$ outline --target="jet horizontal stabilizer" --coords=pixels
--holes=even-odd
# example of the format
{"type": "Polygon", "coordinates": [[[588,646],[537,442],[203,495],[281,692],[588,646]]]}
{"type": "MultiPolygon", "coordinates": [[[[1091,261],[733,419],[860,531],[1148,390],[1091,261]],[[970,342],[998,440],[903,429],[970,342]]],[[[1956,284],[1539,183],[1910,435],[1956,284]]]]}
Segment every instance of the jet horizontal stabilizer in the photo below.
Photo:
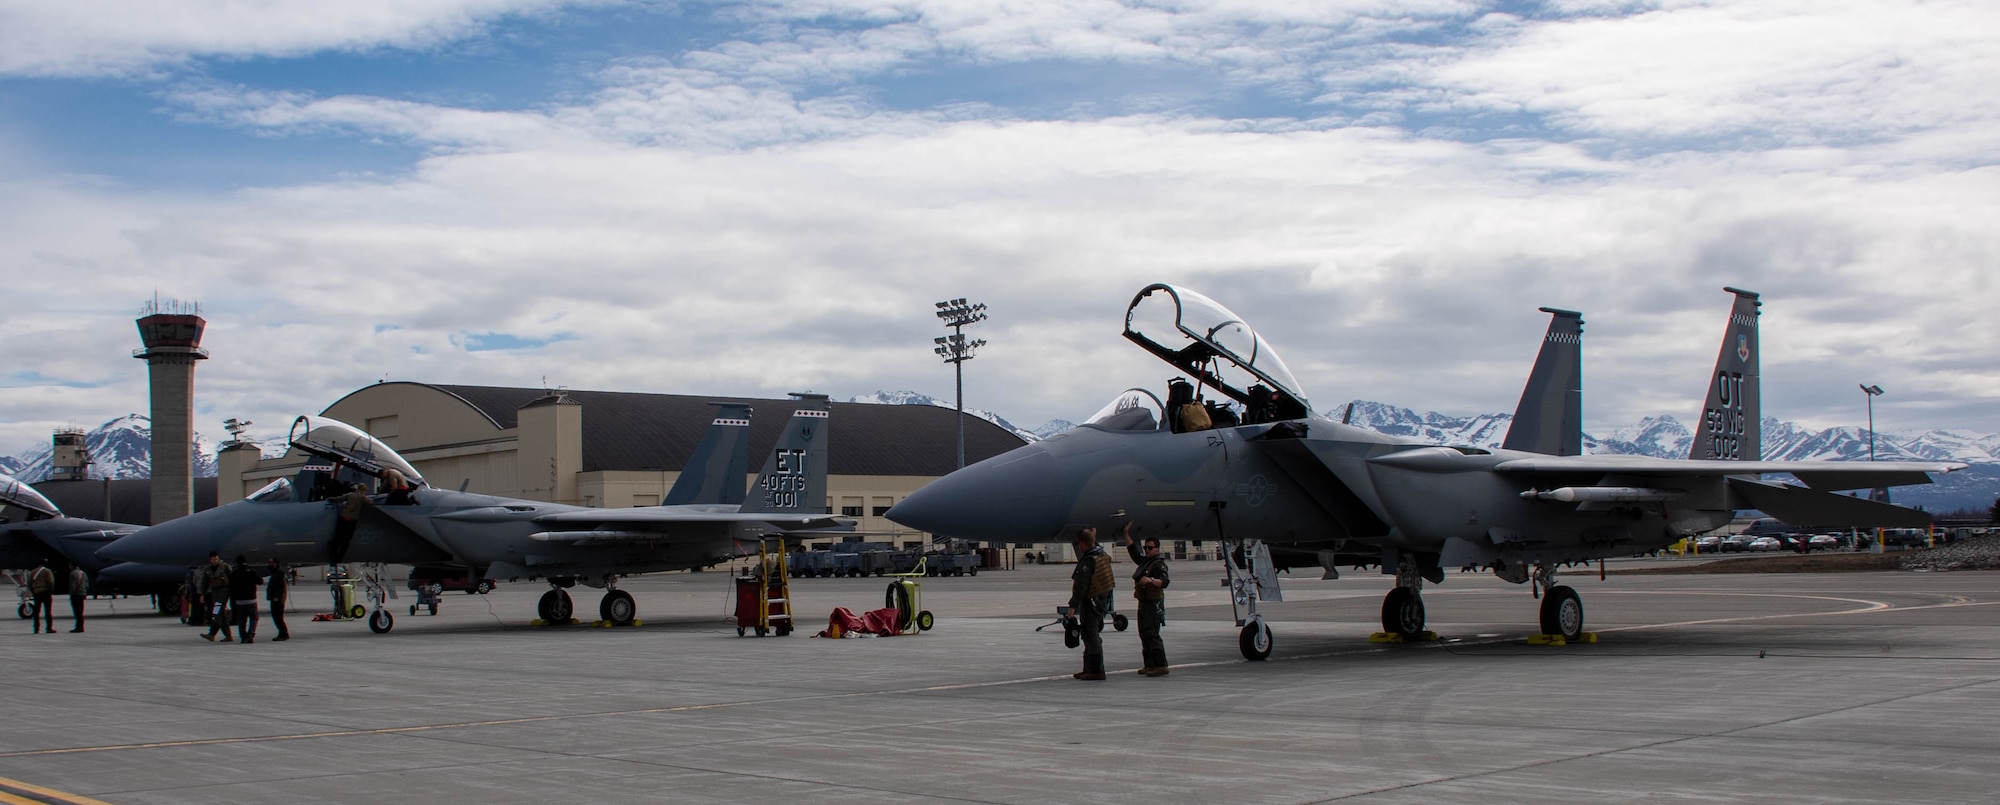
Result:
{"type": "Polygon", "coordinates": [[[1878,488],[1932,483],[1932,479],[1924,472],[1885,470],[1877,472],[1859,469],[1867,465],[1860,462],[1851,462],[1858,469],[1839,473],[1829,473],[1809,471],[1792,471],[1791,474],[1812,489],[1824,491],[1835,491],[1878,488]]]}
{"type": "Polygon", "coordinates": [[[1922,527],[1931,524],[1930,516],[1922,511],[1817,490],[1779,484],[1742,477],[1731,477],[1729,481],[1731,488],[1751,506],[1785,523],[1813,527],[1922,527]]]}

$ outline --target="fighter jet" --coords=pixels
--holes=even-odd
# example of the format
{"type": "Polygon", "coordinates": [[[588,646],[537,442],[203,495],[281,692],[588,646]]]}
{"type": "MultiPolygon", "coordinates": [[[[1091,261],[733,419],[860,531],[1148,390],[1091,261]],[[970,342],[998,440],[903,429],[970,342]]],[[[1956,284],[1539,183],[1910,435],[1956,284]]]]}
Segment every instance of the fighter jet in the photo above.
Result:
{"type": "MultiPolygon", "coordinates": [[[[290,446],[313,457],[294,479],[280,479],[243,500],[148,528],[104,547],[103,555],[131,561],[190,562],[212,551],[295,564],[338,561],[454,566],[475,577],[544,579],[551,585],[537,606],[542,621],[569,623],[574,608],[567,590],[579,583],[605,590],[598,610],[605,622],[629,626],[637,616],[632,595],[616,588],[618,578],[633,574],[704,567],[754,553],[761,538],[807,530],[839,528],[846,523],[824,514],[827,477],[827,396],[795,393],[802,402],[746,498],[744,484],[751,408],[737,403],[718,403],[719,412],[662,506],[603,509],[444,490],[427,485],[412,465],[384,444],[352,426],[324,417],[302,416],[292,425],[290,446]],[[335,556],[339,497],[350,483],[378,484],[392,469],[417,486],[406,505],[391,504],[386,488],[369,499],[341,556],[335,556]]],[[[368,624],[375,632],[387,632],[394,623],[379,594],[368,624]]]]}
{"type": "Polygon", "coordinates": [[[124,564],[107,563],[96,556],[99,549],[119,538],[140,530],[143,526],[65,516],[60,508],[30,485],[0,473],[0,568],[31,568],[44,559],[66,561],[83,569],[91,578],[91,591],[101,594],[153,595],[161,613],[174,613],[179,607],[178,586],[186,571],[184,566],[124,564]]]}
{"type": "MultiPolygon", "coordinates": [[[[1442,583],[1445,567],[1483,566],[1538,593],[1541,633],[1576,640],[1583,635],[1583,606],[1574,589],[1557,583],[1557,569],[1569,563],[1642,553],[1727,524],[1737,509],[1759,508],[1789,521],[1862,526],[1910,525],[1928,521],[1924,513],[1834,494],[1838,491],[1929,482],[1929,474],[1964,468],[1958,462],[1768,462],[1756,458],[1756,297],[1739,291],[1698,439],[1704,460],[1577,455],[1559,440],[1523,434],[1520,442],[1549,452],[1436,445],[1376,433],[1318,416],[1285,363],[1240,317],[1206,296],[1170,284],[1143,288],[1127,306],[1124,337],[1194,380],[1171,382],[1166,402],[1146,389],[1128,389],[1076,429],[959,470],[913,493],[887,513],[891,520],[941,536],[994,541],[1053,541],[1086,525],[1109,531],[1130,519],[1146,537],[1221,541],[1243,656],[1255,660],[1269,656],[1273,635],[1256,608],[1260,599],[1281,600],[1275,570],[1304,565],[1375,565],[1397,581],[1382,603],[1383,631],[1409,639],[1424,635],[1423,583],[1442,583]],[[1761,480],[1766,473],[1788,473],[1804,486],[1761,480]]],[[[1523,398],[1546,401],[1563,381],[1537,390],[1532,380],[1523,398]]],[[[1568,424],[1565,402],[1535,415],[1568,424]]]]}

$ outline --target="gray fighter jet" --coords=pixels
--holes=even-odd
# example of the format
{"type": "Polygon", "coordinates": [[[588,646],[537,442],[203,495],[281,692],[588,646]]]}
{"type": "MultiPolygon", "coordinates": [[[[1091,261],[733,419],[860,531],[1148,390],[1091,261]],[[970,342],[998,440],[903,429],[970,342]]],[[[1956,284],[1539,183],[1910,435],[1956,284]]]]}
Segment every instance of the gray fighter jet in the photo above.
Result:
{"type": "Polygon", "coordinates": [[[91,590],[96,594],[129,595],[153,595],[161,613],[174,613],[179,607],[178,587],[187,569],[182,566],[107,563],[96,555],[99,549],[124,536],[139,531],[143,526],[65,516],[58,507],[30,485],[0,473],[0,568],[31,568],[44,559],[65,561],[83,569],[91,578],[91,590]]]}
{"type": "MultiPolygon", "coordinates": [[[[606,590],[598,608],[605,622],[629,626],[637,615],[632,595],[616,588],[619,577],[633,574],[705,567],[756,552],[760,539],[801,531],[839,528],[845,523],[824,514],[827,478],[827,396],[795,393],[801,403],[746,499],[743,481],[747,464],[749,406],[719,402],[719,412],[662,506],[617,509],[592,508],[453,491],[427,486],[412,465],[380,441],[344,423],[321,417],[300,416],[289,433],[291,446],[313,457],[293,480],[279,479],[244,500],[147,528],[104,547],[103,555],[129,561],[192,562],[212,551],[295,564],[338,561],[452,566],[475,577],[546,579],[551,588],[540,600],[537,614],[548,623],[568,623],[574,608],[567,590],[578,583],[606,590]],[[385,493],[371,497],[344,548],[336,549],[338,495],[351,483],[376,484],[392,468],[417,486],[408,504],[396,505],[385,493]]],[[[393,620],[378,594],[368,623],[377,633],[390,630],[393,620]]]]}
{"type": "MultiPolygon", "coordinates": [[[[1368,431],[1316,415],[1284,361],[1239,317],[1201,293],[1159,283],[1142,289],[1128,306],[1124,336],[1195,380],[1171,382],[1166,402],[1144,389],[1129,389],[1076,429],[962,469],[915,492],[888,512],[891,520],[941,536],[1006,542],[1053,541],[1086,525],[1109,531],[1129,518],[1146,537],[1221,541],[1244,657],[1261,660],[1271,652],[1272,633],[1256,610],[1259,599],[1280,600],[1276,569],[1376,565],[1397,581],[1382,606],[1383,631],[1414,639],[1424,633],[1423,583],[1444,581],[1444,568],[1480,565],[1539,594],[1541,632],[1578,640],[1583,634],[1583,604],[1574,589],[1556,583],[1557,568],[1569,563],[1642,553],[1729,523],[1736,509],[1758,508],[1785,520],[1829,525],[1902,526],[1928,522],[1924,513],[1840,495],[1836,491],[1930,482],[1928,474],[1964,468],[1957,462],[1770,462],[1757,460],[1757,295],[1739,291],[1696,444],[1701,460],[1579,455],[1563,439],[1525,431],[1507,443],[1539,447],[1543,452],[1429,444],[1368,431]],[[1788,473],[1804,486],[1762,480],[1771,473],[1788,473]]],[[[1552,371],[1548,384],[1530,383],[1522,401],[1531,418],[1562,436],[1569,428],[1568,371],[1552,371]]],[[[1573,318],[1564,310],[1550,328],[1573,318]]]]}

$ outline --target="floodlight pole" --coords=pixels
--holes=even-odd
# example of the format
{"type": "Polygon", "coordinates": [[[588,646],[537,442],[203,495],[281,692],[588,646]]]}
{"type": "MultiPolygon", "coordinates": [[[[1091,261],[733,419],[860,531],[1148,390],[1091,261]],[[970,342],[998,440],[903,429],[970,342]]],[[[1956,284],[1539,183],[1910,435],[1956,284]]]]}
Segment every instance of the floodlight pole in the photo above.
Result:
{"type": "Polygon", "coordinates": [[[1869,458],[1871,462],[1875,461],[1875,429],[1873,423],[1872,406],[1873,398],[1884,393],[1882,387],[1866,384],[1860,384],[1860,389],[1866,394],[1868,415],[1868,434],[1869,458]]]}
{"type": "Polygon", "coordinates": [[[957,415],[957,468],[963,468],[965,464],[963,405],[963,363],[974,357],[974,351],[987,342],[980,340],[966,341],[962,331],[963,327],[986,319],[986,304],[970,304],[964,297],[935,303],[936,315],[954,334],[933,339],[936,346],[933,351],[955,367],[956,409],[957,415]]]}

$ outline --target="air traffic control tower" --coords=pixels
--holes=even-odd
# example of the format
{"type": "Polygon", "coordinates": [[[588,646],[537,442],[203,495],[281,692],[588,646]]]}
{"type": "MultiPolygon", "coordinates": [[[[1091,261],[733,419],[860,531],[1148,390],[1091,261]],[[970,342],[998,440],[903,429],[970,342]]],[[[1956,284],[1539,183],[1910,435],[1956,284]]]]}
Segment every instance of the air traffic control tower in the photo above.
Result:
{"type": "Polygon", "coordinates": [[[192,513],[192,435],[194,363],[209,356],[200,344],[206,322],[199,316],[199,304],[168,301],[163,305],[157,298],[146,305],[137,326],[145,346],[132,355],[148,362],[151,399],[151,524],[156,524],[192,513]]]}

